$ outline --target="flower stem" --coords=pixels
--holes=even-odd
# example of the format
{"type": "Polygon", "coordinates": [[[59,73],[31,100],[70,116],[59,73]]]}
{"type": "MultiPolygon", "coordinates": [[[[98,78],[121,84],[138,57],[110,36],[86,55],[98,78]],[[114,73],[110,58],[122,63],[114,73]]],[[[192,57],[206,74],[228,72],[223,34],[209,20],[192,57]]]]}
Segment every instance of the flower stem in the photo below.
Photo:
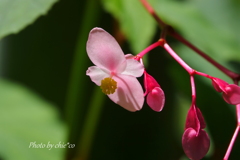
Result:
{"type": "Polygon", "coordinates": [[[237,104],[236,107],[237,124],[237,126],[234,133],[229,145],[223,160],[228,160],[230,154],[232,150],[232,148],[234,144],[236,139],[239,132],[240,126],[240,104],[237,104]]]}
{"type": "Polygon", "coordinates": [[[180,64],[190,75],[194,74],[194,70],[183,61],[172,49],[167,43],[163,43],[165,44],[163,46],[166,51],[180,64]]]}
{"type": "Polygon", "coordinates": [[[238,74],[228,69],[217,62],[209,56],[195,46],[184,38],[184,37],[177,33],[171,26],[167,24],[158,16],[153,8],[147,1],[148,0],[140,0],[143,5],[146,9],[153,17],[159,25],[164,31],[164,28],[168,28],[168,29],[167,33],[190,48],[205,59],[206,60],[217,68],[232,79],[233,81],[240,80],[240,74],[238,74]]]}
{"type": "Polygon", "coordinates": [[[206,60],[209,62],[225,74],[234,80],[235,79],[239,79],[240,75],[232,71],[231,71],[220,64],[213,59],[205,53],[192,44],[176,32],[173,30],[171,30],[170,35],[171,35],[178,40],[190,48],[205,59],[206,60]]]}
{"type": "Polygon", "coordinates": [[[155,48],[162,45],[163,42],[159,41],[158,41],[154,43],[149,46],[139,53],[136,57],[137,57],[136,60],[139,60],[140,59],[146,54],[155,48]]]}
{"type": "MultiPolygon", "coordinates": [[[[184,44],[185,45],[190,48],[203,58],[221,71],[233,80],[233,81],[237,85],[240,80],[240,74],[234,72],[228,69],[219,63],[202,51],[195,46],[184,38],[184,37],[179,34],[170,26],[163,21],[162,21],[161,17],[158,16],[155,11],[152,7],[147,1],[148,0],[140,0],[143,5],[156,21],[161,28],[163,28],[164,33],[161,34],[165,37],[160,37],[165,40],[166,33],[170,34],[173,37],[184,44]],[[165,29],[167,28],[168,30],[165,29]]],[[[204,73],[199,72],[194,70],[185,63],[171,48],[166,42],[163,46],[168,53],[187,71],[190,75],[192,92],[192,97],[193,97],[192,101],[195,102],[196,96],[195,86],[194,81],[194,74],[197,74],[204,77],[212,79],[213,77],[204,73]]],[[[240,105],[239,103],[236,107],[237,118],[238,124],[236,128],[228,148],[224,157],[224,160],[228,160],[230,154],[240,128],[240,105]]]]}
{"type": "Polygon", "coordinates": [[[194,75],[190,75],[191,88],[192,92],[192,104],[195,104],[196,102],[196,91],[194,79],[194,75]]]}
{"type": "Polygon", "coordinates": [[[237,126],[234,133],[230,143],[227,150],[225,155],[223,159],[224,160],[228,160],[230,154],[235,141],[239,132],[240,127],[238,124],[237,126]]]}
{"type": "Polygon", "coordinates": [[[202,76],[207,78],[212,79],[213,77],[205,73],[200,72],[196,71],[195,70],[195,74],[202,76]]]}

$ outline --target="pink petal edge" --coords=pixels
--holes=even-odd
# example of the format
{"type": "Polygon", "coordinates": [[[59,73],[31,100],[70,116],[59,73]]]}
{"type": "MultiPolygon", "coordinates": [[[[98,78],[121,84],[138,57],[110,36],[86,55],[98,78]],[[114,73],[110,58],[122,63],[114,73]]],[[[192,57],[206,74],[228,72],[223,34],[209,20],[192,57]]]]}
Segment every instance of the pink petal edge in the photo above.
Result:
{"type": "Polygon", "coordinates": [[[110,73],[107,73],[107,71],[103,71],[103,70],[96,66],[91,66],[91,68],[90,66],[86,72],[86,76],[87,74],[95,84],[99,86],[101,85],[101,82],[104,78],[109,77],[110,73]]]}
{"type": "Polygon", "coordinates": [[[144,71],[144,67],[141,63],[136,60],[132,59],[128,59],[126,60],[127,64],[127,65],[125,69],[121,74],[135,76],[133,77],[138,77],[142,76],[142,75],[144,71]]]}
{"type": "Polygon", "coordinates": [[[87,48],[86,46],[88,56],[93,63],[100,68],[108,70],[112,72],[121,72],[125,70],[126,64],[126,59],[123,52],[121,48],[117,42],[114,37],[113,37],[107,32],[101,28],[94,28],[90,31],[87,43],[87,48]]]}
{"type": "Polygon", "coordinates": [[[116,82],[117,80],[117,88],[115,93],[113,94],[108,95],[110,99],[114,102],[118,104],[127,110],[133,112],[141,109],[143,105],[144,101],[143,91],[142,87],[139,82],[135,77],[126,75],[120,75],[112,77],[116,82]]]}

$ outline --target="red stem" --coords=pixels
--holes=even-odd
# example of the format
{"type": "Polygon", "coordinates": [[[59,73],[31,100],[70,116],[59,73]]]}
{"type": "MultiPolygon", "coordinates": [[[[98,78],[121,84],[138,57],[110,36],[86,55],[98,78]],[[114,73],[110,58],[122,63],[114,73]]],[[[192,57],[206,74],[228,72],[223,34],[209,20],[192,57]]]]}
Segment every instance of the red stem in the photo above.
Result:
{"type": "Polygon", "coordinates": [[[231,78],[233,79],[233,81],[240,78],[240,75],[236,73],[231,71],[220,64],[213,59],[202,51],[188,41],[176,32],[172,30],[171,30],[170,34],[175,38],[190,48],[201,56],[213,65],[220,70],[225,74],[231,78]]]}
{"type": "MultiPolygon", "coordinates": [[[[194,79],[194,75],[190,75],[191,88],[192,92],[192,104],[197,104],[196,103],[196,91],[194,79]]],[[[195,106],[196,105],[194,105],[194,106],[195,106]]]]}
{"type": "MultiPolygon", "coordinates": [[[[145,0],[140,0],[143,5],[146,9],[153,17],[156,20],[160,27],[162,27],[164,31],[165,32],[160,35],[164,37],[160,37],[165,41],[165,37],[166,33],[168,33],[176,39],[184,44],[190,48],[205,59],[206,60],[217,68],[233,80],[235,84],[238,84],[238,81],[240,81],[240,74],[238,74],[228,69],[222,65],[217,62],[209,56],[199,49],[176,32],[172,27],[168,25],[163,21],[161,19],[156,13],[149,3],[145,0]],[[168,29],[168,32],[166,32],[166,29],[168,29]]],[[[190,74],[192,91],[193,102],[195,102],[196,94],[195,89],[194,78],[194,74],[197,74],[211,79],[212,77],[204,73],[198,72],[194,70],[185,63],[170,47],[167,43],[164,43],[164,45],[162,45],[175,60],[190,74]]],[[[240,105],[239,103],[236,107],[237,116],[238,124],[236,128],[228,148],[224,157],[224,160],[228,160],[230,154],[233,146],[237,137],[238,133],[240,129],[240,105]]],[[[143,54],[143,55],[147,53],[147,52],[143,54]]]]}
{"type": "Polygon", "coordinates": [[[162,45],[163,43],[163,41],[158,41],[154,43],[149,46],[142,51],[137,55],[136,56],[136,60],[139,60],[140,59],[146,54],[155,48],[162,45]]]}
{"type": "Polygon", "coordinates": [[[173,51],[175,50],[171,50],[173,49],[166,43],[165,42],[163,46],[164,48],[177,62],[191,75],[193,75],[195,71],[187,64],[173,51]]]}
{"type": "Polygon", "coordinates": [[[238,124],[237,126],[234,133],[230,143],[227,150],[225,155],[223,159],[224,160],[228,160],[230,154],[235,141],[239,132],[240,127],[238,124]]]}
{"type": "Polygon", "coordinates": [[[220,64],[206,54],[195,46],[180,35],[171,27],[163,21],[161,19],[156,13],[152,6],[146,1],[148,0],[140,0],[143,5],[146,9],[153,17],[157,22],[161,28],[169,28],[168,33],[175,38],[190,48],[205,59],[213,65],[224,73],[231,78],[235,82],[240,80],[240,74],[234,73],[236,72],[231,71],[220,64]]]}
{"type": "Polygon", "coordinates": [[[207,78],[212,79],[213,77],[205,73],[200,72],[196,71],[195,70],[195,74],[202,76],[207,78]]]}

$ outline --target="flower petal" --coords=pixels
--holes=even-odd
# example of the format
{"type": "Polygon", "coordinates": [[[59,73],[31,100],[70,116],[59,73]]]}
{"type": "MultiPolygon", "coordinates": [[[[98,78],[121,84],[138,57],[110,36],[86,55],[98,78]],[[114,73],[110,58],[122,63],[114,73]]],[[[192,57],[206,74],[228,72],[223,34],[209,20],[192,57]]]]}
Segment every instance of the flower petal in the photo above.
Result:
{"type": "Polygon", "coordinates": [[[87,43],[87,52],[90,59],[94,64],[100,68],[106,69],[110,71],[114,72],[120,68],[122,68],[122,70],[124,70],[126,66],[126,60],[123,52],[121,48],[117,42],[109,33],[104,30],[100,28],[95,28],[90,31],[87,43]]]}
{"type": "Polygon", "coordinates": [[[226,102],[230,104],[237,105],[235,104],[240,104],[240,87],[234,84],[230,84],[226,87],[225,88],[225,89],[223,93],[223,97],[226,102]]]}
{"type": "Polygon", "coordinates": [[[108,95],[111,100],[126,109],[133,112],[141,109],[143,105],[144,101],[143,90],[140,84],[136,78],[132,76],[124,75],[120,75],[118,76],[114,76],[113,78],[116,82],[117,80],[117,88],[115,93],[108,95]]]}
{"type": "Polygon", "coordinates": [[[165,101],[165,97],[164,93],[162,89],[158,87],[155,87],[152,91],[148,93],[147,98],[147,103],[150,107],[152,109],[155,111],[159,112],[163,109],[165,101]]]}
{"type": "Polygon", "coordinates": [[[152,90],[156,87],[160,87],[160,86],[156,80],[150,75],[145,71],[144,72],[144,85],[146,92],[145,90],[146,94],[152,90]]]}
{"type": "Polygon", "coordinates": [[[197,106],[196,108],[197,118],[198,118],[200,125],[200,129],[202,129],[206,128],[206,124],[202,114],[199,108],[197,106]]]}
{"type": "Polygon", "coordinates": [[[138,77],[142,76],[142,75],[144,71],[144,67],[141,63],[136,60],[132,59],[128,59],[126,60],[127,64],[127,65],[125,69],[121,74],[135,76],[133,77],[138,77]]]}
{"type": "Polygon", "coordinates": [[[212,78],[212,84],[217,92],[223,92],[224,88],[228,85],[228,83],[218,78],[214,78],[216,77],[212,78]]]}
{"type": "Polygon", "coordinates": [[[101,84],[101,80],[102,80],[107,77],[109,77],[109,74],[108,73],[103,71],[103,70],[96,66],[91,66],[91,68],[90,66],[86,72],[86,75],[90,76],[91,80],[97,85],[100,86],[101,84]]]}
{"type": "Polygon", "coordinates": [[[185,129],[190,128],[194,128],[192,129],[196,130],[197,134],[199,132],[201,125],[200,127],[200,122],[197,116],[196,108],[195,105],[192,105],[189,110],[187,116],[186,120],[185,129]]]}
{"type": "Polygon", "coordinates": [[[135,57],[135,56],[129,53],[130,54],[125,54],[125,58],[128,59],[134,59],[135,57]]]}
{"type": "Polygon", "coordinates": [[[197,132],[192,128],[187,128],[189,129],[186,129],[183,135],[182,140],[182,144],[185,154],[192,160],[199,160],[203,158],[207,153],[209,149],[210,144],[210,140],[208,135],[204,130],[200,130],[199,134],[197,136],[197,132]]]}

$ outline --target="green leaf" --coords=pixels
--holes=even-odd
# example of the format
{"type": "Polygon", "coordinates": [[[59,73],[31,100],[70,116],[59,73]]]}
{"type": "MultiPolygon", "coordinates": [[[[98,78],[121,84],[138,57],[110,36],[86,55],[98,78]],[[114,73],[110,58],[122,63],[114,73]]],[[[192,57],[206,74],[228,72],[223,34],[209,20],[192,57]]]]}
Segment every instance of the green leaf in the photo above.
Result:
{"type": "Polygon", "coordinates": [[[18,32],[25,27],[30,24],[34,22],[38,17],[47,13],[47,12],[50,8],[57,0],[1,0],[0,3],[0,39],[9,34],[18,32]]]}
{"type": "Polygon", "coordinates": [[[147,12],[140,2],[139,0],[103,0],[103,2],[105,9],[109,12],[119,21],[121,29],[122,29],[125,35],[128,39],[130,43],[132,49],[135,53],[136,54],[145,48],[149,45],[152,39],[155,32],[155,26],[156,24],[153,19],[147,12]]]}
{"type": "Polygon", "coordinates": [[[66,132],[65,127],[60,121],[57,113],[55,108],[50,104],[46,102],[41,98],[35,94],[21,86],[13,83],[8,82],[4,80],[0,80],[0,123],[0,139],[1,143],[0,148],[0,157],[4,159],[13,160],[19,159],[20,160],[33,160],[31,159],[40,160],[45,159],[58,160],[62,158],[64,152],[64,148],[56,148],[58,143],[66,144],[65,138],[66,132]],[[36,148],[36,144],[41,144],[46,146],[42,148],[36,148]],[[54,144],[54,147],[50,149],[47,145],[47,144],[54,144]]]}

